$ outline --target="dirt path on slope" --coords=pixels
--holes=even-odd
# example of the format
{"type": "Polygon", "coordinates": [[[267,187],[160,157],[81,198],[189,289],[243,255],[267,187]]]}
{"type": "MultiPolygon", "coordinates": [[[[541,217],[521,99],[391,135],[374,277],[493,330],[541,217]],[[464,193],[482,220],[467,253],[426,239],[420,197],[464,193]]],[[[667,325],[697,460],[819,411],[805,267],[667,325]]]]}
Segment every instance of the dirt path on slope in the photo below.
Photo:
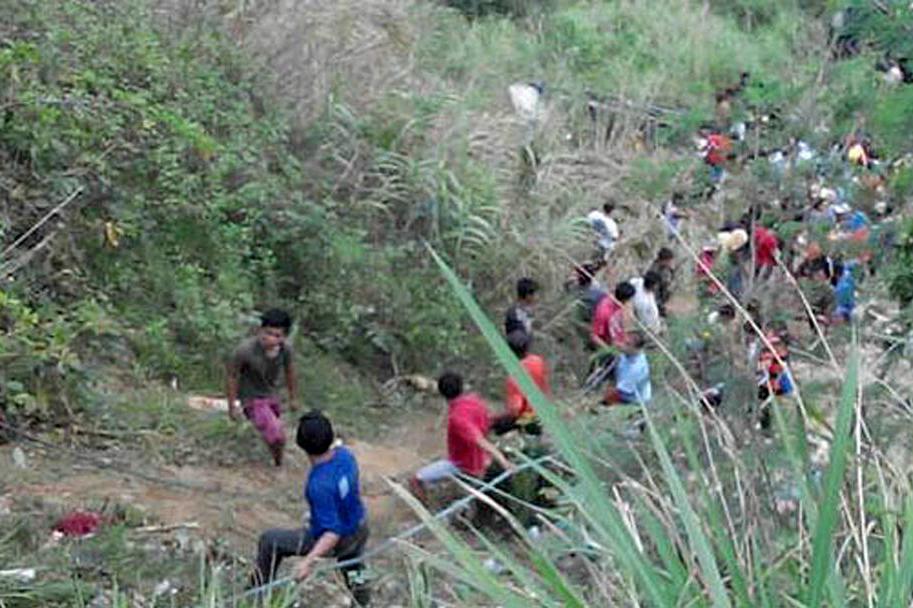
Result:
{"type": "MultiPolygon", "coordinates": [[[[21,443],[0,447],[0,459],[9,475],[4,474],[5,497],[14,501],[39,498],[51,510],[96,509],[105,503],[133,508],[141,513],[149,524],[168,526],[192,522],[200,525],[198,535],[207,539],[223,539],[239,551],[249,552],[259,533],[266,528],[300,525],[305,508],[301,496],[303,482],[307,473],[307,459],[295,446],[290,446],[284,466],[278,469],[270,465],[264,451],[264,459],[230,466],[173,466],[154,468],[135,462],[138,471],[178,483],[159,483],[110,469],[97,469],[69,456],[21,443]],[[24,470],[11,466],[16,445],[26,453],[27,466],[24,470]],[[188,484],[198,489],[183,487],[177,484],[188,484]]],[[[408,424],[396,429],[380,443],[349,439],[346,443],[357,456],[361,468],[363,494],[371,519],[375,541],[396,532],[413,520],[413,513],[390,490],[385,478],[403,481],[420,465],[435,456],[443,437],[438,415],[413,415],[408,424]]]]}

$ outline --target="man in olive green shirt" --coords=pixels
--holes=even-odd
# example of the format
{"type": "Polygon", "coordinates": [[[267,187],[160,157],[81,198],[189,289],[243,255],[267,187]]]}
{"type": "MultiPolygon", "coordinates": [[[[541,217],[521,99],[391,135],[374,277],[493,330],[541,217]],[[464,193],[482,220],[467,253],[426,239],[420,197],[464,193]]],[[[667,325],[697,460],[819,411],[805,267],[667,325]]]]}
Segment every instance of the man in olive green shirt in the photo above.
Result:
{"type": "Polygon", "coordinates": [[[297,384],[294,370],[293,353],[286,340],[293,321],[285,311],[274,309],[262,314],[261,325],[256,336],[243,341],[235,351],[228,365],[227,395],[229,415],[233,421],[238,419],[237,401],[240,401],[244,414],[254,425],[265,441],[277,466],[281,465],[286,438],[281,419],[281,401],[279,395],[279,377],[283,375],[289,395],[289,407],[296,410],[297,384]]]}

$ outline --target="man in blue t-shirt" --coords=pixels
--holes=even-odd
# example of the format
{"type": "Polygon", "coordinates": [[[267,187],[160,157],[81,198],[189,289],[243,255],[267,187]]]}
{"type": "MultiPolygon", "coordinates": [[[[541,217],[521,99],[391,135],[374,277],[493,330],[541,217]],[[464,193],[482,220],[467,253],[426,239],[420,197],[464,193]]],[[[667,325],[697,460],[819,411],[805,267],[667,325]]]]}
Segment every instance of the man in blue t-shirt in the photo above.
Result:
{"type": "MultiPolygon", "coordinates": [[[[261,585],[272,580],[281,561],[287,556],[305,556],[295,569],[295,578],[304,580],[310,573],[316,560],[322,557],[335,557],[341,562],[361,556],[369,534],[365,508],[360,497],[358,465],[352,453],[345,447],[333,447],[334,433],[330,422],[320,411],[312,411],[301,417],[297,432],[297,443],[307,454],[312,466],[303,491],[310,508],[310,523],[308,527],[296,529],[271,529],[260,535],[254,584],[261,585]]],[[[347,585],[359,605],[368,605],[369,592],[363,581],[363,565],[359,563],[343,569],[347,585]]]]}

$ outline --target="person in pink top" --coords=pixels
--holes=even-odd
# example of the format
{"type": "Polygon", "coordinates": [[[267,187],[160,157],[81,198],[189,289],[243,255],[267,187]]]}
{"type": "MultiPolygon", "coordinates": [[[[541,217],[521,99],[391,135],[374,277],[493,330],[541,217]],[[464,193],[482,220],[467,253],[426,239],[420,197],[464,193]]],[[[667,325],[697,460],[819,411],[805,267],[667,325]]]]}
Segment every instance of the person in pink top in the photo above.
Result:
{"type": "Polygon", "coordinates": [[[635,287],[630,282],[622,282],[616,286],[613,296],[606,296],[599,303],[595,311],[591,328],[591,344],[597,353],[591,360],[591,366],[584,387],[586,391],[594,389],[613,377],[617,356],[611,352],[606,352],[608,347],[623,348],[628,342],[626,320],[631,314],[630,308],[636,293],[635,287]]]}
{"type": "Polygon", "coordinates": [[[488,440],[487,436],[491,428],[492,420],[486,403],[478,394],[464,392],[462,376],[452,372],[446,372],[438,380],[438,390],[448,403],[447,432],[447,458],[432,463],[420,469],[410,481],[410,487],[414,495],[422,501],[426,498],[426,485],[461,474],[484,479],[489,472],[493,461],[504,470],[514,470],[514,466],[495,445],[488,440]]]}
{"type": "Polygon", "coordinates": [[[635,287],[628,282],[622,282],[617,285],[614,292],[614,297],[607,297],[602,299],[595,310],[591,330],[591,339],[596,348],[603,348],[607,346],[619,346],[624,344],[627,340],[625,325],[625,317],[626,311],[636,292],[635,287]]]}

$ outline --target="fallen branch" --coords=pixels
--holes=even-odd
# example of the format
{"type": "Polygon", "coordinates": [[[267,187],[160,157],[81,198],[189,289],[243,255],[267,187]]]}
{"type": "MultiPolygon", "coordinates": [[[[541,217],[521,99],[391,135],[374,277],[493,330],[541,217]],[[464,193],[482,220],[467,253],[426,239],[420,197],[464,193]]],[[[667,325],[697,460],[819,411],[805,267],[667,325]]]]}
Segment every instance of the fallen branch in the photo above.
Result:
{"type": "Polygon", "coordinates": [[[189,529],[198,530],[202,526],[197,522],[184,522],[175,524],[155,526],[143,526],[132,529],[133,532],[140,533],[163,533],[181,529],[189,529]]]}

